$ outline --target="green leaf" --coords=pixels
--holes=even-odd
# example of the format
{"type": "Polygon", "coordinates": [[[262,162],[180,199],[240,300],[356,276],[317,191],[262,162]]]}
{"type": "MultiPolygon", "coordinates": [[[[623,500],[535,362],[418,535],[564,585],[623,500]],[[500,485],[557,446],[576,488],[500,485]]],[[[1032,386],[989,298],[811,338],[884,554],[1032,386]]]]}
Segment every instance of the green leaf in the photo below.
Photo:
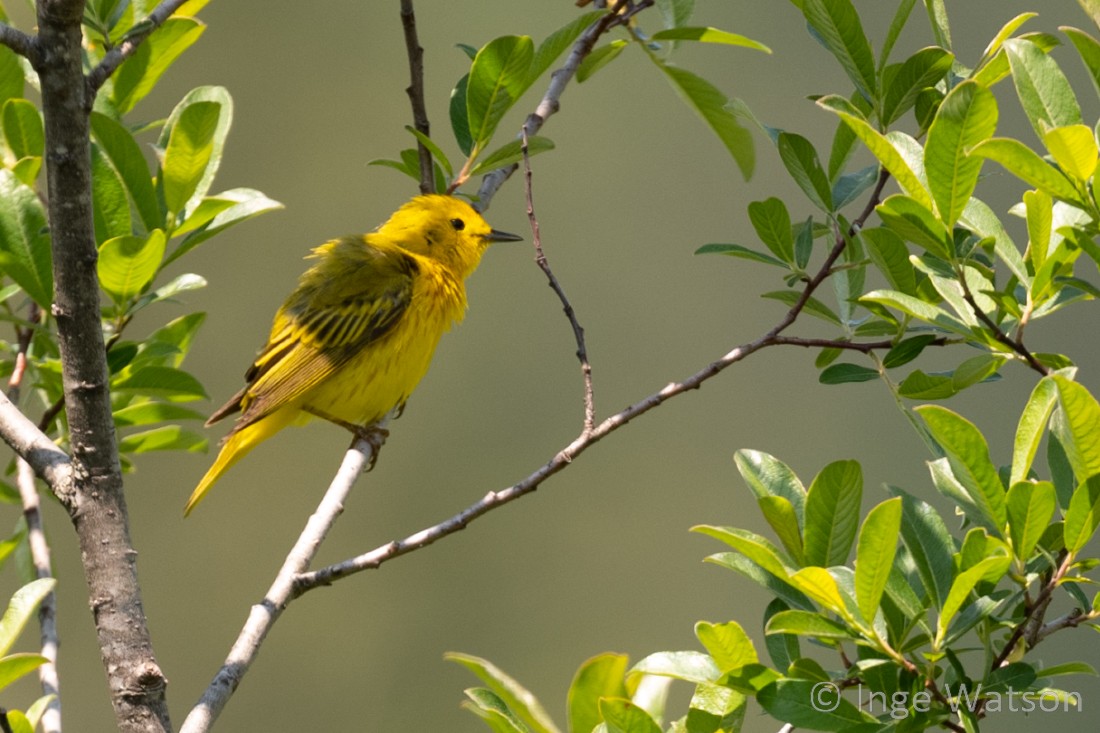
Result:
{"type": "Polygon", "coordinates": [[[24,74],[20,59],[13,51],[6,46],[0,46],[0,104],[11,98],[22,98],[24,91],[24,74]]]}
{"type": "Polygon", "coordinates": [[[656,32],[650,38],[655,41],[666,40],[687,40],[745,47],[771,54],[771,49],[762,43],[738,34],[721,30],[711,27],[688,27],[670,28],[656,32]]]}
{"type": "Polygon", "coordinates": [[[864,724],[874,723],[875,719],[841,696],[840,687],[830,683],[796,679],[780,679],[762,689],[757,696],[757,701],[772,717],[798,728],[826,731],[838,731],[864,724]]]}
{"type": "Polygon", "coordinates": [[[708,81],[687,70],[655,60],[683,99],[710,127],[734,159],[746,180],[752,175],[755,162],[755,155],[751,135],[740,123],[732,111],[728,108],[729,100],[724,94],[708,81]]]}
{"type": "Polygon", "coordinates": [[[1009,534],[1016,557],[1022,561],[1027,561],[1054,514],[1057,502],[1053,484],[1045,481],[1034,483],[1020,481],[1012,486],[1006,495],[1006,504],[1009,534]]]}
{"type": "Polygon", "coordinates": [[[982,164],[981,158],[970,157],[967,151],[994,135],[998,116],[996,99],[989,90],[970,80],[955,87],[943,101],[929,130],[924,159],[929,186],[940,217],[949,230],[955,225],[975,188],[982,164]]]}
{"type": "Polygon", "coordinates": [[[1038,677],[1047,678],[1071,674],[1085,674],[1093,676],[1097,676],[1097,670],[1089,664],[1084,662],[1077,661],[1054,665],[1037,670],[1038,677]]]}
{"type": "Polygon", "coordinates": [[[467,112],[467,91],[469,77],[468,73],[460,79],[452,90],[449,105],[449,116],[453,133],[459,148],[464,155],[470,155],[473,148],[473,140],[470,133],[469,119],[467,112]]]}
{"type": "MultiPolygon", "coordinates": [[[[248,220],[258,215],[283,208],[283,204],[269,198],[260,191],[246,188],[236,188],[221,193],[212,198],[229,204],[209,220],[187,235],[176,249],[169,254],[164,263],[165,267],[198,245],[232,226],[248,220]]],[[[201,205],[195,209],[197,216],[201,205]]]]}
{"type": "MultiPolygon", "coordinates": [[[[222,158],[224,146],[232,123],[233,113],[233,103],[230,94],[223,86],[204,86],[192,90],[176,105],[161,131],[157,144],[159,150],[166,151],[184,113],[193,117],[184,127],[186,136],[194,143],[200,142],[205,136],[204,129],[209,109],[199,112],[189,112],[192,106],[212,103],[218,106],[216,124],[210,139],[211,146],[207,162],[184,210],[172,210],[177,214],[182,213],[186,216],[206,195],[212,184],[222,158]]],[[[183,150],[191,149],[202,155],[201,148],[189,146],[183,150]]],[[[162,186],[165,181],[158,181],[162,186]]],[[[164,178],[163,172],[159,175],[164,178]]]]}
{"type": "Polygon", "coordinates": [[[1073,27],[1061,26],[1060,30],[1068,36],[1076,49],[1085,67],[1089,74],[1095,90],[1100,94],[1100,43],[1086,32],[1073,27]]]}
{"type": "Polygon", "coordinates": [[[785,463],[766,453],[752,450],[738,450],[734,455],[734,462],[745,483],[758,499],[770,496],[777,496],[785,499],[792,505],[800,527],[802,523],[806,491],[798,477],[785,463]]]}
{"type": "Polygon", "coordinates": [[[585,82],[601,69],[619,56],[629,43],[621,39],[617,39],[597,48],[587,55],[578,67],[577,72],[577,81],[581,83],[585,82]]]}
{"type": "Polygon", "coordinates": [[[1016,430],[1010,479],[1010,484],[1016,484],[1027,479],[1030,470],[1049,419],[1056,403],[1057,395],[1056,385],[1050,377],[1042,379],[1036,384],[1022,413],[1016,430]]]}
{"type": "Polygon", "coordinates": [[[1067,550],[1073,553],[1080,551],[1092,538],[1100,524],[1100,475],[1095,475],[1078,485],[1073,494],[1066,512],[1063,533],[1067,550]]]}
{"type": "Polygon", "coordinates": [[[970,155],[994,160],[1018,178],[1053,197],[1073,203],[1081,203],[1079,194],[1067,178],[1024,144],[1016,140],[1007,138],[991,138],[970,150],[970,155]]]}
{"type": "Polygon", "coordinates": [[[0,660],[0,690],[17,680],[27,675],[50,660],[40,654],[16,653],[7,656],[0,660]]]}
{"type": "Polygon", "coordinates": [[[878,132],[859,116],[851,106],[841,97],[830,95],[817,100],[819,105],[837,114],[842,120],[864,144],[880,163],[898,182],[905,193],[927,209],[931,209],[932,201],[927,189],[909,163],[890,139],[878,132]]]}
{"type": "Polygon", "coordinates": [[[743,529],[705,525],[692,526],[692,530],[715,538],[729,545],[768,572],[783,580],[789,576],[789,564],[776,546],[764,537],[743,529]]]}
{"type": "Polygon", "coordinates": [[[695,683],[708,683],[715,682],[721,674],[715,662],[709,655],[693,651],[682,651],[680,652],[659,652],[651,654],[639,661],[631,670],[630,674],[645,674],[669,677],[695,683]]]}
{"type": "Polygon", "coordinates": [[[875,208],[884,223],[896,234],[922,247],[931,253],[943,259],[951,259],[953,246],[944,225],[934,213],[914,198],[900,194],[892,194],[875,208]]]}
{"type": "Polygon", "coordinates": [[[849,363],[839,363],[830,365],[819,374],[819,383],[830,385],[865,382],[875,380],[880,376],[876,369],[849,363]]]}
{"type": "Polygon", "coordinates": [[[914,317],[935,325],[945,330],[962,335],[969,335],[969,329],[962,323],[940,308],[914,297],[897,291],[887,290],[876,290],[868,293],[860,298],[861,301],[867,301],[884,305],[895,308],[914,317]]]}
{"type": "Polygon", "coordinates": [[[484,682],[493,693],[497,695],[516,716],[535,733],[556,733],[557,729],[550,717],[534,695],[515,680],[490,662],[475,656],[452,652],[445,654],[444,658],[458,663],[470,670],[484,682]]]}
{"type": "Polygon", "coordinates": [[[496,733],[528,733],[525,726],[500,697],[490,690],[483,688],[469,688],[464,691],[468,699],[460,705],[480,718],[496,733]]]}
{"type": "Polygon", "coordinates": [[[646,710],[628,699],[622,698],[602,698],[599,702],[599,711],[609,733],[661,733],[661,729],[646,710]]]}
{"type": "Polygon", "coordinates": [[[799,519],[791,502],[783,496],[762,496],[757,499],[763,515],[787,551],[798,565],[803,565],[804,561],[799,519]]]}
{"type": "Polygon", "coordinates": [[[972,197],[958,222],[982,239],[994,239],[994,252],[1007,266],[1012,273],[1023,283],[1030,283],[1030,277],[1019,250],[1007,232],[1000,219],[984,202],[972,197]]]}
{"type": "Polygon", "coordinates": [[[108,117],[97,112],[92,112],[90,117],[92,130],[97,142],[120,176],[139,216],[146,230],[149,231],[162,225],[153,182],[141,150],[130,132],[120,124],[108,117]]]}
{"type": "Polygon", "coordinates": [[[1091,178],[1096,169],[1099,153],[1093,130],[1082,124],[1078,124],[1048,129],[1043,136],[1044,143],[1054,159],[1063,172],[1076,179],[1083,182],[1091,178]]]}
{"type": "Polygon", "coordinates": [[[855,575],[855,590],[857,603],[864,620],[869,623],[873,622],[889,577],[896,553],[902,515],[902,500],[896,497],[879,504],[869,512],[860,531],[857,545],[855,575]]]}
{"type": "Polygon", "coordinates": [[[656,4],[661,14],[665,26],[671,28],[675,28],[683,26],[687,24],[693,15],[695,0],[657,0],[656,4]]]}
{"type": "Polygon", "coordinates": [[[171,216],[181,213],[194,194],[210,162],[214,147],[214,137],[222,107],[214,102],[196,102],[185,108],[172,128],[163,158],[163,171],[161,180],[166,205],[171,216]]]}
{"type": "Polygon", "coordinates": [[[190,452],[206,452],[209,440],[196,433],[185,429],[177,425],[166,425],[160,427],[122,437],[119,441],[119,452],[138,454],[154,451],[179,450],[190,452]]]}
{"type": "Polygon", "coordinates": [[[845,564],[857,531],[862,491],[862,474],[859,464],[854,461],[837,461],[826,466],[815,478],[807,493],[803,539],[806,562],[810,565],[825,567],[845,564]]]}
{"type": "Polygon", "coordinates": [[[97,245],[115,237],[131,234],[131,220],[130,209],[124,184],[120,176],[100,147],[92,144],[91,151],[93,197],[93,211],[97,245]]]}
{"type": "Polygon", "coordinates": [[[958,574],[952,583],[938,618],[936,640],[933,648],[940,649],[948,628],[955,616],[967,601],[970,594],[978,582],[991,575],[1001,576],[1007,569],[1011,561],[1011,557],[1007,555],[987,557],[968,569],[958,574]]]}
{"type": "Polygon", "coordinates": [[[755,201],[749,204],[748,209],[749,218],[759,238],[778,259],[787,263],[793,262],[793,236],[790,215],[783,201],[774,197],[761,201],[755,201]]]}
{"type": "Polygon", "coordinates": [[[1079,482],[1100,473],[1100,432],[1095,427],[1100,424],[1100,405],[1085,387],[1070,380],[1062,374],[1055,374],[1052,378],[1058,389],[1059,402],[1061,407],[1060,419],[1054,420],[1054,431],[1063,445],[1070,464],[1079,482]]]}
{"type": "Polygon", "coordinates": [[[930,344],[938,338],[932,334],[920,334],[901,341],[892,347],[883,358],[883,366],[888,369],[896,368],[912,361],[930,344]]]}
{"type": "Polygon", "coordinates": [[[914,409],[924,420],[935,440],[945,452],[953,475],[965,489],[984,519],[982,523],[993,535],[1000,537],[1007,518],[1005,507],[1005,492],[997,471],[990,458],[988,446],[982,434],[974,424],[948,409],[935,405],[924,405],[914,409]]]}
{"type": "Polygon", "coordinates": [[[737,244],[709,243],[697,249],[694,254],[721,254],[785,268],[789,268],[787,264],[767,254],[737,244]]]}
{"type": "Polygon", "coordinates": [[[734,621],[718,624],[701,621],[695,624],[695,634],[723,674],[740,668],[747,664],[758,662],[758,657],[752,641],[741,625],[734,621]]]}
{"type": "Polygon", "coordinates": [[[916,285],[914,269],[909,260],[909,251],[901,238],[890,229],[878,227],[861,230],[859,235],[865,245],[871,260],[886,278],[893,289],[909,296],[916,296],[916,285]]]}
{"type": "Polygon", "coordinates": [[[857,638],[857,634],[846,626],[830,619],[819,613],[797,610],[787,610],[778,613],[771,617],[764,630],[767,635],[780,634],[789,634],[814,637],[824,639],[848,639],[857,638]]]}
{"type": "Polygon", "coordinates": [[[886,84],[882,107],[881,118],[883,125],[888,126],[912,107],[920,93],[926,88],[935,86],[950,70],[954,59],[953,55],[939,47],[926,47],[915,52],[900,65],[886,84]]]}
{"type": "Polygon", "coordinates": [[[953,555],[955,551],[954,543],[944,521],[934,507],[895,487],[890,487],[891,492],[902,498],[902,512],[901,537],[913,560],[921,581],[937,608],[941,607],[946,599],[955,575],[953,555]]]}
{"type": "Polygon", "coordinates": [[[777,144],[780,156],[790,175],[810,200],[819,208],[826,212],[833,212],[832,189],[827,175],[822,167],[816,151],[810,141],[803,137],[794,133],[781,132],[778,137],[777,144]]]}
{"type": "Polygon", "coordinates": [[[48,311],[53,299],[52,261],[49,236],[44,208],[36,192],[18,180],[10,170],[0,169],[0,270],[16,283],[42,308],[48,311]]]}
{"type": "Polygon", "coordinates": [[[469,131],[474,147],[480,149],[489,141],[504,115],[526,87],[528,74],[534,58],[534,44],[529,36],[502,36],[493,40],[480,50],[471,67],[466,92],[467,117],[469,122],[469,131]]]}
{"type": "MultiPolygon", "coordinates": [[[[522,141],[517,139],[510,142],[484,157],[470,172],[471,176],[494,169],[507,167],[523,159],[522,148],[522,141]]],[[[533,156],[554,148],[553,142],[547,138],[538,136],[528,138],[528,156],[533,156]]]]}
{"type": "Polygon", "coordinates": [[[577,671],[568,692],[568,715],[570,731],[590,731],[602,721],[599,710],[599,699],[607,697],[627,697],[628,693],[624,681],[628,663],[627,655],[604,653],[590,659],[583,663],[577,671]]]}
{"type": "Polygon", "coordinates": [[[898,391],[900,395],[909,399],[920,400],[937,400],[950,398],[955,395],[958,391],[951,376],[943,374],[930,374],[918,369],[909,374],[898,386],[898,391]]]}
{"type": "Polygon", "coordinates": [[[31,582],[21,587],[11,598],[0,622],[0,656],[4,655],[10,650],[41,602],[56,586],[56,580],[52,578],[42,578],[31,582]]]}
{"type": "Polygon", "coordinates": [[[453,176],[453,168],[450,161],[445,154],[433,140],[429,137],[410,125],[406,125],[405,129],[427,148],[432,157],[444,170],[448,177],[453,176]]]}
{"type": "Polygon", "coordinates": [[[168,19],[139,45],[136,51],[123,62],[113,76],[111,100],[121,115],[129,111],[152,90],[156,83],[172,63],[201,36],[206,26],[196,19],[176,16],[168,19]]]}
{"type": "Polygon", "coordinates": [[[1013,662],[997,668],[989,672],[984,681],[982,688],[983,694],[998,695],[1018,693],[1018,691],[1030,689],[1037,677],[1036,671],[1032,664],[1021,662],[1013,662]]]}
{"type": "Polygon", "coordinates": [[[877,80],[873,53],[862,26],[860,16],[849,0],[804,0],[801,5],[804,16],[820,41],[835,57],[861,94],[869,100],[877,97],[877,80]]]}
{"type": "MultiPolygon", "coordinates": [[[[804,302],[803,312],[817,317],[833,325],[841,326],[840,318],[827,306],[817,299],[811,296],[804,302]]],[[[777,300],[791,307],[795,306],[803,296],[800,292],[792,290],[783,290],[764,293],[759,297],[777,300]]]]}
{"type": "Polygon", "coordinates": [[[129,405],[113,412],[114,423],[117,427],[136,426],[146,425],[161,422],[187,420],[205,420],[205,416],[198,412],[175,404],[158,402],[142,402],[129,405]]]}
{"type": "Polygon", "coordinates": [[[1023,109],[1037,134],[1041,139],[1046,128],[1051,128],[1082,123],[1081,111],[1068,81],[1054,60],[1037,45],[1023,38],[1005,40],[1004,46],[1012,72],[1013,81],[1023,109]]]}
{"type": "Polygon", "coordinates": [[[45,140],[42,118],[36,106],[26,99],[8,99],[2,106],[2,128],[5,143],[15,159],[27,157],[40,157],[44,156],[45,140]]]}
{"type": "Polygon", "coordinates": [[[147,237],[125,236],[110,239],[100,247],[97,269],[101,286],[117,305],[121,305],[145,291],[156,275],[163,259],[166,243],[164,232],[156,228],[147,237]]]}
{"type": "Polygon", "coordinates": [[[148,366],[132,372],[123,372],[111,386],[112,392],[122,392],[140,395],[165,398],[173,402],[183,402],[209,398],[205,390],[195,377],[181,370],[165,366],[148,366]]]}

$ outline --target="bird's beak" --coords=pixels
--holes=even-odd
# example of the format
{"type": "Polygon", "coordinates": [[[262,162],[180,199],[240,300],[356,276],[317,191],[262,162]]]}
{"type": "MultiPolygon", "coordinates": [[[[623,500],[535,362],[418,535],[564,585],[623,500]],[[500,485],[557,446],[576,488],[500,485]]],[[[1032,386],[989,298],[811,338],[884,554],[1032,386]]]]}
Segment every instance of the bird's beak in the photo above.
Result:
{"type": "Polygon", "coordinates": [[[521,236],[493,229],[489,233],[485,238],[486,241],[495,242],[509,242],[520,241],[524,240],[521,236]]]}

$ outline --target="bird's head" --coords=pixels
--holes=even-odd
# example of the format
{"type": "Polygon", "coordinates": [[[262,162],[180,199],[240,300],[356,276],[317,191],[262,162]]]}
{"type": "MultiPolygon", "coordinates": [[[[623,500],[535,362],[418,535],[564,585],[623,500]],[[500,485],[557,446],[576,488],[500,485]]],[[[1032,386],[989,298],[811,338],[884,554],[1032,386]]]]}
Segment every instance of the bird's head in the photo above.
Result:
{"type": "Polygon", "coordinates": [[[496,241],[519,241],[522,237],[492,229],[482,216],[465,201],[451,196],[431,194],[419,196],[404,204],[377,230],[379,235],[418,255],[436,260],[445,265],[461,278],[465,278],[476,268],[481,256],[490,243],[496,241]]]}

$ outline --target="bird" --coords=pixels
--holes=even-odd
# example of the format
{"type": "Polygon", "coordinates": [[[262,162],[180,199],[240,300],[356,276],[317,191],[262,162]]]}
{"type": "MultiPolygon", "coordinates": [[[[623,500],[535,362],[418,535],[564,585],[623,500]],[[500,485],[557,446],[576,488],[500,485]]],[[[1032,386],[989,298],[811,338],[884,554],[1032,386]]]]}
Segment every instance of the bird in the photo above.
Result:
{"type": "Polygon", "coordinates": [[[492,242],[521,241],[520,236],[492,229],[479,212],[461,198],[428,193],[412,198],[371,234],[343,236],[315,248],[306,258],[316,260],[301,276],[295,288],[277,312],[268,339],[245,374],[246,385],[210,416],[207,426],[240,412],[218,455],[189,498],[183,514],[187,517],[224,473],[261,442],[289,426],[321,417],[367,439],[385,432],[371,426],[393,411],[399,412],[428,369],[440,337],[463,318],[468,304],[465,283],[492,242]]]}

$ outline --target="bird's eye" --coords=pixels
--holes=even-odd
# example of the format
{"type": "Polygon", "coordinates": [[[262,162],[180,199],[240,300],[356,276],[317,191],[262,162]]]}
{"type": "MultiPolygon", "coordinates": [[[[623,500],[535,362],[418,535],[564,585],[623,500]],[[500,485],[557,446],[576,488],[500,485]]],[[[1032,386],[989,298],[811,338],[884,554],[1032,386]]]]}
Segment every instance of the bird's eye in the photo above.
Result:
{"type": "Polygon", "coordinates": [[[465,227],[465,223],[461,218],[450,219],[450,223],[456,231],[462,231],[465,227]]]}

